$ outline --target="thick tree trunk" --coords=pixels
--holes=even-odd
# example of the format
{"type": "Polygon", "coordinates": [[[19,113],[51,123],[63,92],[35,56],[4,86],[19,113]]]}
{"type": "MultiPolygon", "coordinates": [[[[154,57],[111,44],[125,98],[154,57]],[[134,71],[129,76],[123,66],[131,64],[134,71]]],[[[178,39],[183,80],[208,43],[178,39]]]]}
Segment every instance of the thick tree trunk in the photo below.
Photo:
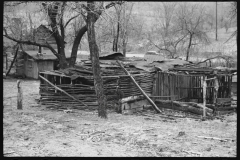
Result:
{"type": "Polygon", "coordinates": [[[87,25],[85,25],[85,26],[81,28],[78,32],[73,44],[71,55],[70,63],[69,66],[72,67],[74,66],[76,61],[78,48],[82,38],[85,33],[86,31],[87,33],[87,25]]]}
{"type": "Polygon", "coordinates": [[[188,46],[186,54],[186,61],[188,61],[189,57],[190,50],[192,42],[192,34],[190,34],[190,37],[188,46]]]}
{"type": "MultiPolygon", "coordinates": [[[[56,2],[52,5],[54,5],[54,9],[50,8],[48,8],[48,15],[51,21],[50,25],[52,29],[53,32],[52,32],[58,47],[59,64],[59,66],[62,70],[63,69],[68,67],[68,65],[65,54],[65,44],[64,39],[65,35],[63,27],[61,27],[61,34],[63,35],[60,35],[57,25],[58,25],[57,20],[57,14],[59,14],[55,11],[58,11],[60,6],[60,2],[56,2]]],[[[61,18],[60,22],[63,20],[61,18]]],[[[60,17],[62,18],[64,17],[60,17]]]]}
{"type": "Polygon", "coordinates": [[[118,43],[120,28],[120,22],[117,22],[117,30],[116,37],[114,34],[113,47],[113,51],[116,52],[118,51],[118,43]]]}
{"type": "MultiPolygon", "coordinates": [[[[95,20],[95,13],[91,12],[88,12],[87,17],[87,30],[89,46],[90,51],[90,55],[92,63],[92,67],[94,79],[95,91],[97,96],[98,102],[98,116],[103,118],[107,118],[106,105],[106,98],[103,91],[103,81],[100,75],[99,53],[99,50],[96,41],[94,24],[95,20]]],[[[90,1],[89,1],[87,3],[87,7],[91,10],[95,11],[94,2],[90,1]]]]}

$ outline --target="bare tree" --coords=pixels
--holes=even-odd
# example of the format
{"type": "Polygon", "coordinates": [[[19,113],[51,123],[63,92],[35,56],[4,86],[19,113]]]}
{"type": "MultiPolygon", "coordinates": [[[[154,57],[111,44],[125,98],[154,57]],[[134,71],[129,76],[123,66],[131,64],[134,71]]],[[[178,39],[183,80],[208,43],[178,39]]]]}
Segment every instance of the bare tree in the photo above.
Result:
{"type": "MultiPolygon", "coordinates": [[[[237,2],[231,2],[229,14],[231,22],[232,21],[237,21],[237,2]]],[[[236,36],[236,42],[237,40],[237,36],[238,38],[237,33],[237,28],[225,43],[229,41],[229,40],[235,36],[236,36]]]]}
{"type": "Polygon", "coordinates": [[[122,43],[122,47],[123,55],[126,56],[126,51],[128,40],[129,35],[130,31],[129,28],[130,30],[130,24],[132,13],[134,3],[132,2],[133,3],[127,3],[123,4],[123,13],[121,32],[122,43]],[[128,6],[127,5],[129,4],[129,8],[127,9],[128,6]]]}
{"type": "Polygon", "coordinates": [[[190,52],[191,47],[194,45],[200,44],[201,42],[206,43],[210,43],[210,42],[205,31],[204,31],[202,27],[202,23],[204,23],[205,16],[206,16],[205,12],[205,8],[201,6],[194,4],[181,3],[177,15],[178,15],[176,23],[176,25],[182,35],[187,35],[188,39],[188,42],[186,52],[186,58],[187,62],[189,60],[190,52]]]}
{"type": "MultiPolygon", "coordinates": [[[[71,54],[71,59],[69,65],[66,59],[65,50],[66,45],[65,40],[67,34],[66,31],[68,26],[72,21],[73,20],[79,16],[84,15],[86,11],[86,8],[83,8],[83,2],[60,2],[54,1],[56,2],[47,2],[43,3],[39,2],[31,2],[43,7],[43,12],[45,13],[48,20],[48,27],[51,33],[54,37],[57,44],[57,50],[56,50],[49,44],[46,41],[42,43],[36,42],[30,39],[19,39],[14,37],[8,32],[6,27],[4,27],[4,36],[9,39],[22,44],[33,45],[43,47],[50,49],[53,53],[58,59],[59,60],[60,68],[65,68],[70,66],[74,66],[74,65],[76,61],[77,53],[80,42],[83,36],[86,32],[87,30],[87,26],[86,24],[77,29],[77,33],[73,41],[72,49],[71,54]],[[66,18],[65,14],[69,14],[70,11],[75,13],[70,16],[71,17],[66,18]]],[[[108,9],[118,3],[114,2],[109,2],[109,5],[106,5],[106,8],[103,8],[102,12],[106,9],[108,9]]],[[[24,3],[31,3],[26,1],[27,2],[15,3],[5,3],[5,6],[10,6],[8,5],[15,6],[24,3]]]]}
{"type": "Polygon", "coordinates": [[[157,23],[160,23],[160,28],[162,28],[164,32],[164,36],[167,37],[168,37],[169,28],[172,22],[171,22],[173,17],[175,13],[174,11],[177,5],[177,3],[175,2],[163,2],[161,3],[162,5],[157,6],[156,10],[157,16],[156,14],[157,18],[157,23]]]}

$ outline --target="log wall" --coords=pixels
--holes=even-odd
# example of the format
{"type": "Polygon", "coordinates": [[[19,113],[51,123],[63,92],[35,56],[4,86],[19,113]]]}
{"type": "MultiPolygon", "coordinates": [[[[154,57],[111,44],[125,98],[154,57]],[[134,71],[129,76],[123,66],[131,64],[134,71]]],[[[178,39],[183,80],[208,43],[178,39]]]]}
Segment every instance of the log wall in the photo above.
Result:
{"type": "MultiPolygon", "coordinates": [[[[43,72],[39,74],[50,81],[50,82],[76,98],[81,101],[90,106],[97,106],[97,100],[94,87],[94,81],[92,76],[80,77],[76,78],[72,80],[71,77],[49,74],[43,72]]],[[[130,77],[123,75],[124,76],[102,76],[104,85],[104,91],[107,96],[108,104],[109,107],[114,107],[112,102],[117,100],[118,96],[116,92],[117,90],[122,92],[122,98],[133,96],[141,95],[141,93],[135,85],[131,81],[130,77]]],[[[63,106],[68,107],[66,106],[84,107],[83,105],[67,96],[45,82],[44,80],[40,79],[40,101],[42,105],[49,105],[63,107],[63,106]]],[[[154,74],[145,74],[139,75],[133,75],[137,82],[147,94],[151,94],[152,91],[153,79],[154,74]]]]}

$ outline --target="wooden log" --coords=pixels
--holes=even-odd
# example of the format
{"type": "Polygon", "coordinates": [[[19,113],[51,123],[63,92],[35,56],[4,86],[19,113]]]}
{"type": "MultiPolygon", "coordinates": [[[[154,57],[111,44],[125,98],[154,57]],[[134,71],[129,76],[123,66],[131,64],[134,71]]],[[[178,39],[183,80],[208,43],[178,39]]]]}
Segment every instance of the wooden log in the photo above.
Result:
{"type": "Polygon", "coordinates": [[[132,81],[135,85],[141,92],[146,98],[153,107],[158,113],[161,113],[162,112],[156,105],[148,96],[141,88],[135,80],[130,74],[122,65],[119,61],[116,61],[126,74],[129,75],[132,81]]]}
{"type": "Polygon", "coordinates": [[[22,90],[20,85],[21,81],[19,80],[17,80],[17,86],[18,90],[17,99],[17,109],[20,109],[21,111],[22,107],[22,90]]]}
{"type": "Polygon", "coordinates": [[[45,81],[56,89],[62,92],[73,99],[81,103],[82,104],[87,107],[87,105],[81,101],[72,96],[66,92],[61,89],[57,87],[53,84],[43,77],[39,75],[39,77],[43,79],[45,81]]]}
{"type": "MultiPolygon", "coordinates": [[[[156,103],[158,107],[163,108],[165,108],[177,110],[181,111],[188,112],[200,115],[204,114],[203,113],[203,107],[199,106],[199,104],[192,102],[180,102],[176,101],[160,100],[156,100],[155,103],[156,103]]],[[[212,114],[212,110],[210,109],[206,109],[206,114],[207,116],[211,116],[212,114]]]]}

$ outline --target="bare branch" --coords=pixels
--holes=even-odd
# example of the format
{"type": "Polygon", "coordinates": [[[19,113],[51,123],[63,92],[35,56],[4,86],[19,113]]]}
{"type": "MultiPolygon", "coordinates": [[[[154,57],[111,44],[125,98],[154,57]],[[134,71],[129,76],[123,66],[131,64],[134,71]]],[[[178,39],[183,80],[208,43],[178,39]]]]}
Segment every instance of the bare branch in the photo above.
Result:
{"type": "Polygon", "coordinates": [[[44,47],[48,48],[52,51],[55,56],[57,56],[57,58],[59,57],[57,52],[52,48],[52,46],[46,42],[46,44],[42,44],[28,40],[27,41],[15,39],[15,38],[9,36],[7,33],[5,28],[3,28],[3,29],[5,33],[5,35],[2,35],[5,37],[11,40],[20,44],[34,45],[35,46],[44,47]]]}
{"type": "Polygon", "coordinates": [[[228,56],[217,56],[210,58],[206,59],[203,61],[197,63],[191,64],[186,64],[185,66],[189,67],[197,65],[203,63],[207,61],[210,61],[212,59],[221,58],[227,61],[229,58],[228,56]]]}
{"type": "Polygon", "coordinates": [[[77,14],[77,15],[69,19],[64,26],[65,29],[69,23],[74,19],[78,17],[80,14],[77,14]]]}

